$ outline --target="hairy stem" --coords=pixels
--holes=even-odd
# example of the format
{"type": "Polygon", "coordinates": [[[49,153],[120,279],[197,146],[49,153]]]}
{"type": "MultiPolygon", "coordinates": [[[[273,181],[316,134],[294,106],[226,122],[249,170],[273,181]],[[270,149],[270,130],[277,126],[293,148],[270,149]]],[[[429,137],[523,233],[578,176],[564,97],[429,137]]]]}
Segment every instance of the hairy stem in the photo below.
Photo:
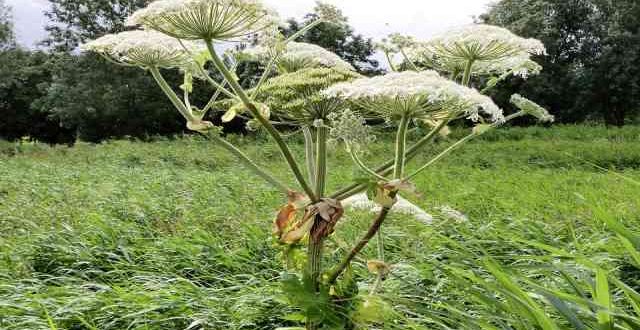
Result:
{"type": "Polygon", "coordinates": [[[237,95],[251,113],[254,116],[273,138],[280,149],[285,159],[301,187],[312,201],[318,201],[317,197],[306,180],[290,150],[280,134],[271,123],[271,122],[260,113],[236,79],[235,75],[231,73],[216,52],[213,46],[212,40],[206,40],[205,42],[213,60],[215,66],[220,71],[227,81],[232,89],[237,95]]]}
{"type": "MultiPolygon", "coordinates": [[[[369,228],[367,232],[354,247],[349,253],[335,269],[329,274],[327,282],[329,284],[334,284],[337,279],[341,274],[347,268],[351,262],[362,250],[379,230],[381,226],[384,222],[388,215],[392,207],[383,207],[380,211],[376,218],[369,228]]],[[[394,191],[390,195],[391,198],[395,198],[396,194],[394,191]]]]}
{"type": "MultiPolygon", "coordinates": [[[[308,273],[315,292],[319,292],[320,288],[320,277],[322,273],[322,261],[325,236],[318,232],[325,229],[322,223],[325,220],[319,215],[315,215],[314,224],[310,232],[309,238],[308,255],[308,273]]],[[[316,137],[315,141],[316,151],[316,160],[315,168],[316,172],[315,193],[320,199],[324,194],[326,181],[327,167],[326,159],[327,155],[327,148],[328,128],[324,126],[319,126],[316,130],[316,137]]],[[[311,322],[307,322],[307,329],[317,329],[319,325],[311,322]]]]}

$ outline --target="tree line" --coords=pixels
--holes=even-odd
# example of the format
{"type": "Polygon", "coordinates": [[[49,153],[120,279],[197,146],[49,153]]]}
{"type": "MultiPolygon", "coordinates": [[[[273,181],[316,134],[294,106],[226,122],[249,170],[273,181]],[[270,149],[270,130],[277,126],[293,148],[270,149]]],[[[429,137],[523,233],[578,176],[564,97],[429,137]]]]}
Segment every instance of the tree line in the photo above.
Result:
{"type": "MultiPolygon", "coordinates": [[[[185,132],[183,123],[146,72],[115,66],[97,55],[77,53],[78,44],[102,35],[126,30],[124,20],[132,12],[146,5],[150,0],[50,0],[50,7],[46,14],[51,23],[45,28],[49,35],[42,43],[44,50],[27,50],[16,45],[10,9],[0,0],[0,119],[0,138],[12,140],[28,137],[51,143],[72,143],[78,139],[95,142],[111,138],[131,137],[142,138],[158,135],[172,135],[185,132]]],[[[549,54],[535,59],[546,68],[541,75],[525,81],[515,78],[501,84],[495,91],[495,97],[507,108],[507,96],[522,89],[528,91],[528,96],[548,107],[561,122],[603,121],[608,124],[620,126],[638,119],[639,108],[639,78],[637,62],[640,56],[640,5],[634,0],[502,0],[492,5],[478,20],[486,23],[504,26],[518,34],[543,40],[549,54]]],[[[321,24],[306,33],[302,41],[320,45],[338,54],[364,74],[373,75],[384,71],[372,57],[375,52],[373,41],[355,32],[344,15],[334,8],[320,4],[300,22],[290,18],[282,32],[286,35],[294,33],[307,21],[315,18],[323,10],[334,10],[344,24],[321,24]]],[[[240,78],[247,81],[254,78],[261,69],[258,64],[245,64],[240,69],[240,78]]],[[[176,81],[183,78],[177,72],[167,74],[168,79],[176,81]]],[[[231,123],[230,130],[242,130],[242,123],[231,123]]],[[[198,88],[208,88],[205,83],[198,88]]]]}

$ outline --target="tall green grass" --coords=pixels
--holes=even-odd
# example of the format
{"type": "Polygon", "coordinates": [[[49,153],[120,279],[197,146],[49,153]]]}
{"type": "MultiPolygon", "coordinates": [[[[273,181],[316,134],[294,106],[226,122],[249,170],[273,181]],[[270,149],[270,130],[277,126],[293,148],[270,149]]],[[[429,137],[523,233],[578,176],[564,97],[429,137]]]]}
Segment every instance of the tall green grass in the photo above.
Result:
{"type": "MultiPolygon", "coordinates": [[[[195,137],[146,143],[115,141],[99,145],[80,144],[73,148],[0,142],[0,329],[172,329],[271,329],[299,325],[281,292],[282,265],[270,236],[271,221],[283,198],[248,173],[221,149],[195,137]]],[[[386,322],[376,327],[382,329],[639,329],[640,310],[640,184],[640,128],[608,130],[600,127],[569,126],[553,128],[509,129],[470,144],[415,180],[424,197],[411,199],[436,216],[433,224],[425,224],[405,216],[392,215],[385,230],[387,259],[394,265],[381,293],[386,322]],[[454,219],[440,209],[447,205],[464,213],[468,219],[454,219]]],[[[372,214],[351,211],[341,222],[329,244],[328,258],[340,259],[347,245],[365,231],[372,214]]],[[[277,149],[260,138],[235,137],[249,154],[265,161],[282,178],[286,177],[277,149]]],[[[359,175],[347,156],[337,149],[329,165],[335,173],[331,188],[359,175]]],[[[375,247],[368,247],[355,262],[350,274],[366,283],[373,283],[365,262],[376,255],[375,247]]],[[[435,153],[446,146],[444,139],[426,153],[435,153]]],[[[378,146],[373,152],[388,152],[389,146],[378,146]]],[[[302,145],[294,149],[302,156],[302,145]]]]}

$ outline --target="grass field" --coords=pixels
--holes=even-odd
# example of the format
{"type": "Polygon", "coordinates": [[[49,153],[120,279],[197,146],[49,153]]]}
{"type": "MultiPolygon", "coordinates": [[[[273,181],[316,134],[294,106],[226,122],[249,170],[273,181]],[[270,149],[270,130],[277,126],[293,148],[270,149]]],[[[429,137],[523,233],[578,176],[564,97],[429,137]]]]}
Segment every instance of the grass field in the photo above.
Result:
{"type": "MultiPolygon", "coordinates": [[[[80,144],[72,148],[25,144],[0,143],[0,330],[69,329],[121,330],[126,329],[270,329],[297,325],[280,292],[279,275],[283,269],[271,239],[271,220],[285,199],[246,171],[220,148],[198,138],[145,142],[115,141],[99,145],[80,144]]],[[[612,329],[632,329],[640,315],[640,299],[633,295],[640,291],[640,254],[633,247],[639,248],[640,208],[640,127],[607,130],[601,127],[568,126],[552,128],[511,129],[491,134],[464,147],[415,180],[424,197],[412,200],[436,217],[431,226],[405,216],[393,216],[385,228],[387,259],[395,265],[381,296],[390,315],[380,329],[555,329],[589,329],[610,324],[612,329]],[[463,212],[468,219],[453,219],[441,210],[444,205],[463,212]]],[[[362,235],[372,215],[355,210],[343,218],[329,246],[329,258],[340,259],[346,243],[362,235]]],[[[285,168],[275,147],[261,139],[233,137],[252,157],[265,161],[280,178],[286,178],[285,168]]],[[[334,188],[358,174],[346,154],[337,149],[330,163],[332,175],[329,185],[334,188]]],[[[356,263],[352,274],[366,283],[372,280],[366,270],[366,256],[376,254],[371,245],[356,263]]],[[[389,153],[391,142],[375,148],[372,154],[389,153]]],[[[434,153],[446,146],[443,140],[429,152],[434,153]]],[[[302,155],[301,144],[294,149],[302,155]]]]}

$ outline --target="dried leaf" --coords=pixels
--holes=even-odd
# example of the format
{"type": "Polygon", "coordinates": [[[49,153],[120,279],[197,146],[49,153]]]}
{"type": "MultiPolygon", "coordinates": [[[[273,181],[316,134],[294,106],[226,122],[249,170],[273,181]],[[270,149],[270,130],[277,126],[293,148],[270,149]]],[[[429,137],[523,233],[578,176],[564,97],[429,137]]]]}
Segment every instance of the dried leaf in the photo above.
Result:
{"type": "Polygon", "coordinates": [[[367,267],[370,272],[374,274],[377,274],[382,273],[382,275],[387,275],[390,271],[390,266],[383,261],[377,260],[368,260],[367,263],[367,267]]]}

